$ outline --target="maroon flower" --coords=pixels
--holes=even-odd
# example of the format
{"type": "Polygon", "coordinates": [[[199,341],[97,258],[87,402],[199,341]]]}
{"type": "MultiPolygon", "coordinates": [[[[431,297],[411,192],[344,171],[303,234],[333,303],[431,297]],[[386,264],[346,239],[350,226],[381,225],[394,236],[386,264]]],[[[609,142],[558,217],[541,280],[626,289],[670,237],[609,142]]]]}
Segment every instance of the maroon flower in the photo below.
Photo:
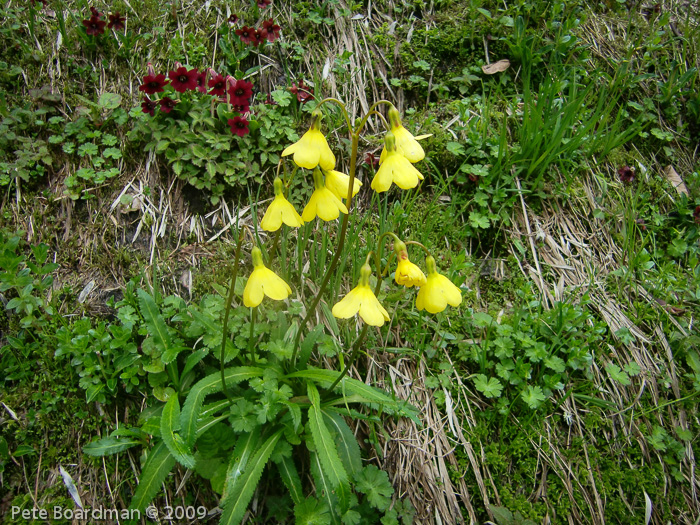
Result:
{"type": "Polygon", "coordinates": [[[99,18],[103,17],[102,16],[102,12],[101,14],[95,7],[91,6],[89,9],[91,12],[92,16],[99,18]]]}
{"type": "Polygon", "coordinates": [[[289,89],[291,93],[295,94],[299,103],[304,103],[313,98],[313,88],[304,84],[303,80],[298,82],[300,84],[293,83],[291,88],[289,89]]]}
{"type": "Polygon", "coordinates": [[[125,30],[125,17],[123,16],[117,11],[117,12],[108,15],[109,21],[107,27],[116,31],[125,30]]]}
{"type": "Polygon", "coordinates": [[[265,8],[271,4],[271,0],[258,0],[257,3],[257,4],[260,9],[264,9],[265,8]]]}
{"type": "Polygon", "coordinates": [[[82,24],[85,26],[87,34],[90,35],[104,34],[104,29],[107,23],[106,21],[100,20],[97,16],[93,15],[90,19],[86,20],[82,20],[82,24]]]}
{"type": "Polygon", "coordinates": [[[157,102],[152,100],[146,95],[141,105],[143,113],[149,114],[149,115],[153,116],[158,104],[157,102]]]}
{"type": "Polygon", "coordinates": [[[257,40],[256,34],[256,30],[247,26],[243,26],[242,28],[235,31],[236,35],[240,37],[241,41],[246,44],[254,43],[253,41],[257,40]]]}
{"type": "Polygon", "coordinates": [[[252,90],[253,84],[244,80],[240,79],[232,82],[228,91],[230,98],[229,102],[234,105],[249,105],[249,100],[252,96],[252,90]]]}
{"type": "Polygon", "coordinates": [[[228,124],[231,128],[231,132],[235,135],[242,137],[250,132],[249,127],[249,123],[246,118],[237,116],[232,119],[228,119],[228,124]]]}
{"type": "Polygon", "coordinates": [[[140,87],[139,85],[139,90],[144,92],[150,95],[151,94],[162,92],[164,91],[164,87],[167,83],[166,79],[164,74],[160,74],[156,75],[151,74],[144,77],[143,82],[144,82],[140,87]]]}
{"type": "Polygon", "coordinates": [[[170,113],[175,106],[179,101],[171,99],[171,98],[166,96],[166,97],[161,98],[159,102],[161,111],[165,113],[170,113]]]}
{"type": "Polygon", "coordinates": [[[624,166],[618,170],[620,180],[624,183],[631,184],[635,178],[635,174],[634,169],[628,166],[624,166]]]}
{"type": "Polygon", "coordinates": [[[266,37],[263,33],[264,30],[255,30],[253,34],[251,35],[251,39],[250,43],[254,46],[257,47],[261,44],[265,42],[266,38],[266,37]]]}
{"type": "Polygon", "coordinates": [[[247,104],[233,104],[231,107],[232,110],[242,114],[248,112],[249,110],[249,105],[247,104]]]}
{"type": "Polygon", "coordinates": [[[278,105],[278,103],[272,98],[271,93],[268,93],[265,102],[265,104],[272,105],[278,105]]]}
{"type": "Polygon", "coordinates": [[[228,19],[228,23],[234,25],[239,22],[239,17],[235,14],[231,14],[228,19]]]}
{"type": "Polygon", "coordinates": [[[207,91],[207,84],[206,86],[207,78],[207,70],[206,70],[197,74],[196,81],[197,85],[196,89],[200,92],[202,93],[206,93],[207,91]]]}
{"type": "Polygon", "coordinates": [[[263,21],[263,28],[260,30],[261,36],[271,43],[278,39],[280,35],[279,33],[281,29],[280,25],[274,24],[273,19],[268,19],[270,20],[263,21]]]}
{"type": "Polygon", "coordinates": [[[216,74],[209,79],[208,83],[208,87],[212,89],[209,92],[210,95],[219,96],[225,96],[226,90],[226,80],[224,76],[220,74],[216,74]]]}
{"type": "Polygon", "coordinates": [[[168,75],[171,80],[171,84],[176,91],[182,93],[188,90],[193,90],[197,88],[197,82],[198,72],[196,68],[189,70],[182,65],[175,70],[169,72],[168,75]]]}
{"type": "Polygon", "coordinates": [[[375,156],[376,155],[372,152],[367,152],[364,158],[364,162],[369,166],[372,167],[376,167],[379,163],[379,158],[375,156]]]}
{"type": "Polygon", "coordinates": [[[697,224],[700,224],[700,206],[697,206],[694,211],[693,215],[694,219],[697,224]]]}

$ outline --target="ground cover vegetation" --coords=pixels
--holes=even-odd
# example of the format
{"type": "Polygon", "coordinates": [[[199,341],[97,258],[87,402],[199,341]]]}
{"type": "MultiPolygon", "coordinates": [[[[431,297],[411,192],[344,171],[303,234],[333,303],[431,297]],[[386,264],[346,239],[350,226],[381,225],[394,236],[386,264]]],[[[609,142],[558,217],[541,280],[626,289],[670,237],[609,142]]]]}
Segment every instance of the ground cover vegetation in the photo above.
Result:
{"type": "Polygon", "coordinates": [[[62,509],[55,523],[91,522],[90,509],[139,510],[140,522],[353,524],[464,523],[695,523],[700,511],[695,455],[698,437],[700,258],[700,9],[692,2],[409,1],[95,2],[64,0],[9,2],[0,7],[0,515],[6,523],[46,522],[36,511],[62,509]]]}

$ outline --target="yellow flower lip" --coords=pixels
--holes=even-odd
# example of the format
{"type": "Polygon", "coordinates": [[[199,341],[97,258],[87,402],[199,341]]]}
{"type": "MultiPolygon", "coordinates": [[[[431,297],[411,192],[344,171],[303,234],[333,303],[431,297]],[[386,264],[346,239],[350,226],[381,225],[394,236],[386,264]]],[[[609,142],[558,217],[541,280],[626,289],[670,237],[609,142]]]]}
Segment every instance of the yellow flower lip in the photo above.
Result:
{"type": "Polygon", "coordinates": [[[404,250],[399,255],[399,259],[395,275],[395,280],[397,284],[409,287],[417,286],[418,287],[424,286],[427,282],[426,277],[420,268],[409,260],[407,252],[404,250]]]}
{"type": "Polygon", "coordinates": [[[282,157],[292,154],[294,162],[299,166],[308,169],[313,169],[320,165],[325,170],[333,170],[335,166],[335,157],[328,144],[326,139],[319,129],[320,114],[315,114],[310,129],[303,135],[299,141],[287,147],[282,153],[282,157]]]}
{"type": "Polygon", "coordinates": [[[387,150],[386,158],[377,171],[371,183],[371,188],[378,193],[388,191],[393,183],[403,189],[410,189],[414,188],[418,185],[419,181],[424,179],[423,175],[397,150],[393,151],[387,150]]]}
{"type": "Polygon", "coordinates": [[[246,307],[257,307],[262,301],[265,295],[274,300],[285,300],[291,293],[291,289],[287,283],[264,265],[262,258],[262,254],[259,248],[254,247],[251,254],[253,259],[254,270],[249,277],[244,290],[243,297],[243,302],[246,307]]]}
{"type": "Polygon", "coordinates": [[[314,220],[316,216],[320,217],[323,221],[329,221],[337,219],[341,212],[347,215],[348,209],[342,202],[332,191],[325,186],[323,176],[317,168],[313,173],[314,179],[315,189],[308,203],[302,213],[302,219],[307,222],[314,220]]]}
{"type": "Polygon", "coordinates": [[[420,310],[424,309],[431,313],[437,313],[442,311],[449,305],[456,307],[460,305],[462,300],[462,295],[460,289],[456,286],[446,277],[438,273],[436,267],[434,258],[431,255],[426,258],[426,265],[428,269],[428,273],[426,284],[420,287],[419,291],[416,298],[416,307],[420,310]]]}
{"type": "Polygon", "coordinates": [[[296,211],[291,203],[281,193],[276,195],[272,202],[268,207],[260,223],[261,228],[266,231],[277,231],[281,227],[283,223],[290,227],[299,227],[303,225],[304,221],[296,211]]]}
{"type": "Polygon", "coordinates": [[[382,306],[369,285],[369,276],[371,272],[371,267],[365,263],[361,270],[361,275],[359,284],[352,290],[340,301],[333,306],[332,313],[336,318],[347,319],[359,313],[363,321],[369,325],[378,327],[383,326],[384,322],[390,320],[388,313],[382,306]]]}

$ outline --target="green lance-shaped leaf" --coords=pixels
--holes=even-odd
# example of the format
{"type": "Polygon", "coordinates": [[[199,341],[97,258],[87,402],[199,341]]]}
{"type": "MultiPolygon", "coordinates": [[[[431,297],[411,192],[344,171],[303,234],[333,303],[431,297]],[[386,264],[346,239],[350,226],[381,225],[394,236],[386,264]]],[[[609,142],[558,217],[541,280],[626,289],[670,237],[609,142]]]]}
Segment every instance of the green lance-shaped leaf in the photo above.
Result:
{"type": "Polygon", "coordinates": [[[172,345],[172,341],[166,324],[153,297],[142,289],[138,289],[137,293],[140,310],[144,318],[149,335],[154,339],[156,346],[164,353],[168,351],[172,345]]]}
{"type": "Polygon", "coordinates": [[[188,446],[177,431],[180,430],[180,407],[177,395],[172,395],[166,403],[163,409],[160,422],[161,436],[168,449],[180,464],[190,469],[194,468],[195,462],[194,456],[188,450],[188,446]]]}
{"type": "Polygon", "coordinates": [[[230,485],[228,483],[220,504],[223,509],[222,517],[219,522],[220,525],[236,525],[240,523],[245,513],[247,506],[252,498],[263,471],[283,431],[279,430],[261,445],[248,463],[242,474],[230,485]]]}
{"type": "MultiPolygon", "coordinates": [[[[189,447],[193,447],[196,436],[197,424],[202,404],[206,396],[223,390],[221,372],[215,372],[196,383],[192,388],[183,406],[181,416],[182,431],[181,435],[189,447]]],[[[256,367],[235,367],[224,370],[224,373],[227,387],[251,378],[262,376],[263,369],[256,367]]]]}
{"type": "Polygon", "coordinates": [[[83,452],[92,456],[103,456],[115,454],[137,445],[143,444],[141,441],[132,439],[123,439],[109,436],[89,444],[83,447],[83,452]]]}
{"type": "Polygon", "coordinates": [[[328,476],[322,467],[318,453],[311,453],[311,471],[316,489],[316,494],[319,500],[325,500],[330,512],[330,516],[332,525],[341,525],[340,513],[337,510],[339,506],[337,496],[328,476]]]}
{"type": "Polygon", "coordinates": [[[333,410],[324,410],[322,412],[327,426],[335,432],[335,441],[340,458],[347,471],[353,476],[362,469],[362,464],[361,451],[357,440],[352,431],[341,415],[333,410]]]}
{"type": "Polygon", "coordinates": [[[131,501],[129,508],[143,512],[148,504],[152,501],[165,479],[176,463],[175,459],[163,442],[159,442],[151,451],[147,459],[140,478],[138,487],[131,501]]]}
{"type": "Polygon", "coordinates": [[[316,386],[310,381],[307,385],[308,396],[312,405],[308,411],[309,426],[317,454],[318,454],[322,467],[339,499],[340,505],[343,513],[347,510],[349,503],[349,482],[347,473],[341,461],[333,439],[324,421],[321,407],[320,396],[316,386]]]}
{"type": "Polygon", "coordinates": [[[256,451],[260,438],[260,427],[255,427],[252,432],[240,436],[232,453],[230,462],[227,469],[225,484],[223,492],[224,498],[231,487],[245,471],[249,461],[256,451]]]}
{"type": "Polygon", "coordinates": [[[289,493],[295,505],[301,503],[304,499],[300,477],[299,476],[295,465],[292,458],[282,458],[282,460],[277,463],[277,467],[283,482],[289,491],[289,493]]]}
{"type": "MultiPolygon", "coordinates": [[[[399,403],[381,391],[362,382],[345,376],[335,388],[335,391],[356,396],[358,402],[382,404],[395,409],[399,410],[399,403]]],[[[333,370],[316,369],[311,369],[298,371],[288,375],[289,378],[301,378],[308,379],[326,387],[330,386],[340,374],[340,372],[333,370]]]]}

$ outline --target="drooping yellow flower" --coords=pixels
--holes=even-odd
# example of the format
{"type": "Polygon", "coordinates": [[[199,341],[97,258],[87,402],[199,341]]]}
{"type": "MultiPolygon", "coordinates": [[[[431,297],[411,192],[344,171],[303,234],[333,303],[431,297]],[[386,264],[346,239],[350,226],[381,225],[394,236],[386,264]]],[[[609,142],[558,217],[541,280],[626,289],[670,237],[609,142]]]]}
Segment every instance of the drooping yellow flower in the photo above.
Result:
{"type": "Polygon", "coordinates": [[[371,272],[371,268],[368,263],[361,267],[361,274],[358,286],[351,290],[342,300],[335,304],[332,310],[332,314],[337,318],[346,319],[352,317],[358,313],[365,323],[372,326],[382,326],[384,322],[390,320],[388,313],[381,305],[370,286],[369,279],[371,272]]]}
{"type": "Polygon", "coordinates": [[[311,127],[301,138],[298,142],[287,147],[282,153],[282,157],[292,154],[294,162],[299,166],[308,169],[313,169],[320,165],[323,170],[333,170],[335,166],[335,158],[325,138],[320,130],[321,113],[314,110],[311,127]]]}
{"type": "MultiPolygon", "coordinates": [[[[347,199],[349,186],[350,177],[347,175],[338,171],[332,170],[325,172],[325,186],[331,191],[340,199],[347,199]]],[[[353,184],[353,197],[359,192],[362,182],[355,178],[353,184]]]]}
{"type": "Polygon", "coordinates": [[[417,295],[416,302],[416,307],[420,310],[424,309],[431,313],[437,313],[442,311],[446,308],[448,304],[455,307],[461,305],[462,295],[460,289],[456,286],[445,276],[438,273],[436,267],[434,258],[431,256],[426,257],[426,263],[428,270],[427,282],[420,289],[417,295]]]}
{"type": "Polygon", "coordinates": [[[395,274],[395,280],[397,284],[409,287],[417,286],[420,287],[426,284],[426,277],[420,268],[409,260],[407,251],[406,244],[399,240],[394,241],[394,249],[398,258],[397,268],[395,274]]]}
{"type": "Polygon", "coordinates": [[[291,289],[287,283],[264,265],[262,258],[262,254],[259,248],[254,247],[252,251],[252,256],[254,268],[246,284],[243,295],[243,299],[245,307],[256,307],[262,302],[264,295],[274,300],[282,300],[287,298],[291,293],[291,289]]]}
{"type": "Polygon", "coordinates": [[[308,203],[304,209],[302,215],[302,219],[306,222],[310,222],[318,215],[323,221],[329,221],[337,219],[341,211],[346,214],[348,213],[347,208],[333,192],[325,186],[323,176],[319,170],[315,169],[313,174],[315,189],[308,203]]]}
{"type": "Polygon", "coordinates": [[[296,211],[291,203],[284,197],[282,180],[276,177],[274,183],[275,193],[275,197],[272,202],[268,207],[260,223],[262,229],[268,231],[277,231],[283,223],[290,227],[299,227],[303,225],[303,221],[300,215],[296,211]]]}
{"type": "Polygon", "coordinates": [[[383,192],[388,190],[393,182],[402,189],[412,189],[418,185],[419,180],[423,180],[423,176],[396,148],[394,136],[392,132],[387,132],[385,140],[386,157],[374,177],[371,184],[371,188],[378,192],[383,192]]]}
{"type": "MultiPolygon", "coordinates": [[[[403,155],[408,160],[412,163],[419,162],[425,158],[425,153],[422,147],[411,133],[403,127],[398,110],[392,106],[388,111],[388,115],[392,132],[395,138],[397,151],[403,155]]],[[[387,154],[387,149],[385,145],[380,157],[380,164],[384,162],[387,154]]]]}

